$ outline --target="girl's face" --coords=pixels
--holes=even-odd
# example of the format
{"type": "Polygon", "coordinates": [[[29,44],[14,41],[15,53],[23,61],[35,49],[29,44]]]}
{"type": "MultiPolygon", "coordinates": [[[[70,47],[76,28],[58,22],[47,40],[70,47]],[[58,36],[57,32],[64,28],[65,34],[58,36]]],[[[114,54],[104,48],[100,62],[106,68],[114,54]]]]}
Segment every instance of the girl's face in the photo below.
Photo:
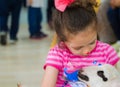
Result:
{"type": "Polygon", "coordinates": [[[97,33],[94,28],[96,28],[94,26],[96,25],[92,26],[94,25],[86,27],[88,29],[84,29],[86,30],[80,32],[76,35],[71,34],[70,36],[69,34],[69,37],[67,41],[65,43],[68,48],[73,54],[82,56],[86,56],[95,48],[97,39],[97,33]]]}

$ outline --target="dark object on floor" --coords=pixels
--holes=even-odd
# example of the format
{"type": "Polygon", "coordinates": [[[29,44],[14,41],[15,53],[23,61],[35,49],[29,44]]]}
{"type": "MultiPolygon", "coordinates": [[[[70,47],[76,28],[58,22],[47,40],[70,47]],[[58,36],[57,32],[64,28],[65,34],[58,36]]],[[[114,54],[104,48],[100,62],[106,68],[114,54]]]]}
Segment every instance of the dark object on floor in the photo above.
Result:
{"type": "Polygon", "coordinates": [[[7,45],[7,35],[8,34],[4,33],[0,35],[0,44],[4,46],[5,45],[7,45]]]}
{"type": "Polygon", "coordinates": [[[30,36],[30,39],[42,39],[48,36],[42,32],[40,32],[34,35],[30,36]]]}

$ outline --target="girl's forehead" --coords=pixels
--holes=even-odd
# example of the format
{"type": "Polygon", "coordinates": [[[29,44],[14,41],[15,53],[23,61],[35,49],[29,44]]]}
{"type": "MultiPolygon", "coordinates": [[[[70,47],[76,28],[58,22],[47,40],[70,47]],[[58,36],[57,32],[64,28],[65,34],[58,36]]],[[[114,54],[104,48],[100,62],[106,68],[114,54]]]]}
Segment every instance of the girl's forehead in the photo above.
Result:
{"type": "Polygon", "coordinates": [[[97,32],[94,30],[87,30],[85,31],[77,33],[79,34],[73,35],[71,35],[67,38],[69,38],[67,42],[73,45],[84,45],[89,43],[97,39],[97,32]]]}

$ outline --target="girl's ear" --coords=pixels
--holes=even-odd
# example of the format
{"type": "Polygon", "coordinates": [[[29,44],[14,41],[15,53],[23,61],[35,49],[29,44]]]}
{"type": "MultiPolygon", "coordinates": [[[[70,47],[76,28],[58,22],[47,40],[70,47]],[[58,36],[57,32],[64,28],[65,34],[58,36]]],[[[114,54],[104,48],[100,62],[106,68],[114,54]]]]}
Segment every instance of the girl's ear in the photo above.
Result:
{"type": "Polygon", "coordinates": [[[115,66],[116,68],[119,72],[120,74],[120,59],[115,66]]]}

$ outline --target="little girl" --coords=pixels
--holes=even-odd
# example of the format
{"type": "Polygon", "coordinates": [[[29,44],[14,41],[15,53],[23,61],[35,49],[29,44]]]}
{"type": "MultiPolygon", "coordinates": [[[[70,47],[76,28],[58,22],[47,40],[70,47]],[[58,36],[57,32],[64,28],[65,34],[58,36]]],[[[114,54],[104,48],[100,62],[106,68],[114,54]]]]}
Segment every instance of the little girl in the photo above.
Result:
{"type": "Polygon", "coordinates": [[[71,78],[68,78],[67,75],[71,74],[75,74],[76,77],[77,73],[76,71],[84,67],[96,65],[110,64],[114,66],[115,65],[118,63],[119,59],[114,49],[109,45],[105,43],[101,42],[97,40],[97,19],[96,14],[94,10],[94,5],[96,5],[95,0],[55,0],[55,6],[56,8],[53,13],[53,24],[57,34],[59,41],[59,42],[55,47],[50,49],[46,62],[44,66],[45,72],[43,80],[42,85],[41,87],[86,87],[88,86],[84,83],[79,81],[79,79],[74,77],[71,77],[75,80],[71,80],[71,78]]]}

